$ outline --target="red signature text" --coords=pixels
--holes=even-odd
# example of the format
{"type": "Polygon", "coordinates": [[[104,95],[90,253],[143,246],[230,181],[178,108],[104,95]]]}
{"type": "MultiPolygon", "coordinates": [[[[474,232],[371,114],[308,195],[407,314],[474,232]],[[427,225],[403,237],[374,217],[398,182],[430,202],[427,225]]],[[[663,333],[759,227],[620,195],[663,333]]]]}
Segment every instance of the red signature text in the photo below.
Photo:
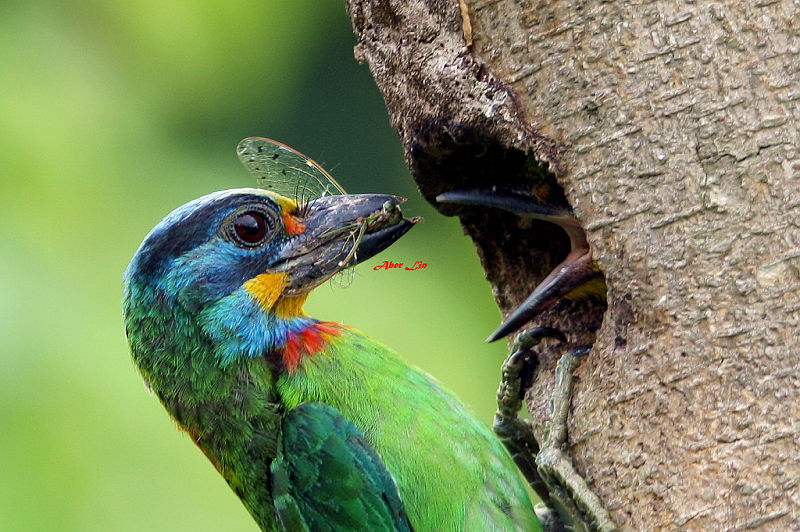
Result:
{"type": "MultiPolygon", "coordinates": [[[[403,269],[404,264],[405,263],[395,263],[391,261],[385,261],[385,262],[373,268],[375,270],[379,270],[386,269],[384,270],[395,269],[403,269]]],[[[411,271],[426,268],[428,264],[417,260],[412,267],[405,267],[404,269],[411,271]]]]}

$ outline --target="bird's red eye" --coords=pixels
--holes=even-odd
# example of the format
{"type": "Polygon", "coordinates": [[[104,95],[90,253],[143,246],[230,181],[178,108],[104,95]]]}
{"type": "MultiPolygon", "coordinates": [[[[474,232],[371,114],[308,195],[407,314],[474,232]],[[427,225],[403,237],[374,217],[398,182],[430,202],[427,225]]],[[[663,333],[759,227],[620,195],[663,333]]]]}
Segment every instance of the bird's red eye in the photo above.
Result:
{"type": "Polygon", "coordinates": [[[262,213],[254,211],[248,211],[237,216],[233,221],[233,228],[238,241],[245,246],[253,246],[261,244],[265,239],[268,233],[269,227],[268,221],[262,213]]]}

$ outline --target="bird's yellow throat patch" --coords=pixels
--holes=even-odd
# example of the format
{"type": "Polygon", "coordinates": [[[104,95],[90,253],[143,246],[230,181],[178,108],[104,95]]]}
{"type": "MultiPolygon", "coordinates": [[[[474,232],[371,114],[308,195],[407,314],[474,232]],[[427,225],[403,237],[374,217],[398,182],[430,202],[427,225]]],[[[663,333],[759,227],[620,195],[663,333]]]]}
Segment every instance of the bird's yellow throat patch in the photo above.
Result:
{"type": "Polygon", "coordinates": [[[303,305],[308,297],[308,293],[292,297],[282,297],[283,292],[289,283],[288,273],[265,273],[260,274],[244,283],[244,287],[265,311],[271,312],[280,317],[285,318],[305,316],[303,305]]]}

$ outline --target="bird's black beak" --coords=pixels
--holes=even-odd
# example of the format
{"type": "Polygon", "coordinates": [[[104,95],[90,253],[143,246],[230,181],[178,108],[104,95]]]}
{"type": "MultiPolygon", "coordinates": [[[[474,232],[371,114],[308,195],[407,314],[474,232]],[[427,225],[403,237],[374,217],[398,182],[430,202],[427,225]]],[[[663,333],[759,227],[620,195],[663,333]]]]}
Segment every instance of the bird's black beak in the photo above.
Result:
{"type": "Polygon", "coordinates": [[[541,282],[524,302],[509,315],[497,330],[486,341],[493,342],[519,329],[536,316],[562,298],[581,298],[592,297],[604,300],[606,292],[605,280],[602,273],[593,260],[585,232],[580,223],[566,206],[539,201],[531,195],[518,191],[476,190],[456,190],[443,193],[436,197],[437,202],[469,206],[495,208],[514,213],[519,216],[550,222],[560,226],[569,236],[571,244],[571,251],[558,267],[541,282]]]}
{"type": "Polygon", "coordinates": [[[521,216],[541,217],[542,218],[562,216],[567,211],[564,207],[536,200],[533,196],[520,193],[501,192],[490,190],[468,189],[470,190],[452,190],[438,195],[435,201],[442,203],[495,208],[515,213],[521,216]]]}
{"type": "Polygon", "coordinates": [[[310,201],[301,207],[298,221],[306,227],[302,232],[290,238],[281,250],[279,260],[270,270],[277,273],[282,272],[290,275],[289,284],[282,294],[288,296],[297,296],[308,292],[347,267],[355,265],[372,257],[389,246],[401,237],[422,218],[417,217],[410,219],[404,218],[399,205],[404,199],[389,195],[369,194],[328,196],[310,201]]]}

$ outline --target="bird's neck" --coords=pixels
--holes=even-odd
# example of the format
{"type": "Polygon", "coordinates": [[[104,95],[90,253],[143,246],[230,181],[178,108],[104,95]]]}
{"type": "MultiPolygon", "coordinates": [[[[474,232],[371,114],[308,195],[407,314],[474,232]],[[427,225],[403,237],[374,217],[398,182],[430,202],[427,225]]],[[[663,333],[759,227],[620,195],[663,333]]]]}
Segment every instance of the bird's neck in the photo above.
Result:
{"type": "MultiPolygon", "coordinates": [[[[240,296],[261,309],[261,317],[268,334],[255,338],[255,342],[264,341],[263,352],[269,357],[277,358],[274,362],[282,372],[294,373],[305,357],[314,355],[323,350],[331,339],[340,335],[343,327],[333,322],[324,322],[308,317],[302,307],[310,293],[294,296],[284,296],[284,290],[290,282],[286,273],[267,273],[258,275],[244,284],[240,296]]],[[[245,333],[250,334],[251,329],[245,333]]]]}
{"type": "Polygon", "coordinates": [[[237,291],[204,307],[198,314],[197,322],[204,335],[212,341],[217,365],[224,367],[240,359],[267,357],[276,373],[293,373],[306,357],[313,356],[325,348],[330,340],[342,334],[343,326],[332,322],[325,322],[310,317],[303,311],[303,305],[309,294],[290,296],[281,295],[286,282],[282,274],[262,274],[247,282],[237,291]]]}

